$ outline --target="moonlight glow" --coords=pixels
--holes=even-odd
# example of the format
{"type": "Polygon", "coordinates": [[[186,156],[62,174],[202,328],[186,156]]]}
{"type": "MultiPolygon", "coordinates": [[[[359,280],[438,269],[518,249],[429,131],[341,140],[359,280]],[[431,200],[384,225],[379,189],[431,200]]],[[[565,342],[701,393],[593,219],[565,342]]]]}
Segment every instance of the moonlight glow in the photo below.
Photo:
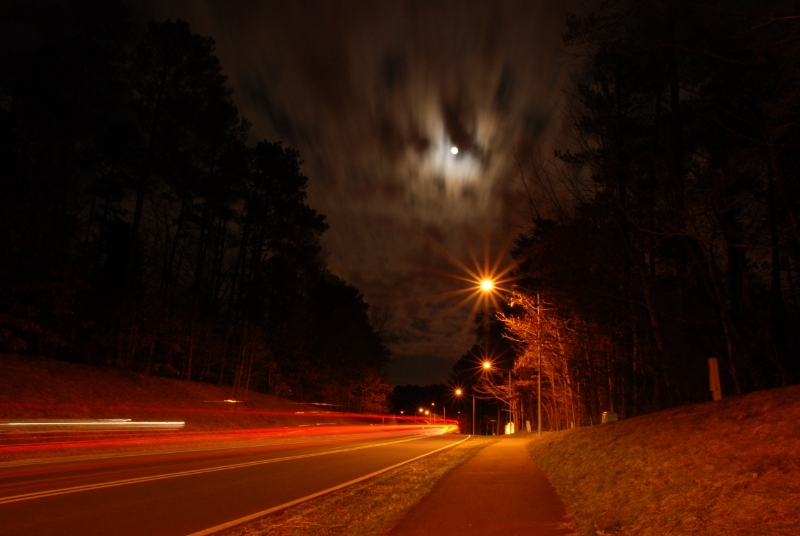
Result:
{"type": "Polygon", "coordinates": [[[567,9],[577,1],[511,0],[504,2],[391,2],[349,3],[346,9],[335,2],[193,2],[164,0],[157,2],[125,2],[136,7],[138,20],[186,19],[193,32],[213,38],[237,108],[253,123],[249,140],[280,140],[298,151],[304,161],[309,206],[326,216],[329,228],[324,235],[332,272],[361,290],[367,303],[395,310],[397,327],[407,333],[390,345],[398,357],[386,368],[392,383],[428,385],[438,373],[436,382],[446,383],[450,367],[473,342],[474,335],[463,327],[468,301],[457,307],[438,301],[457,288],[444,278],[431,277],[430,271],[464,274],[464,297],[476,290],[483,302],[508,285],[496,278],[494,292],[480,292],[480,282],[463,269],[451,270],[428,250],[443,247],[472,269],[467,243],[478,249],[482,240],[500,246],[512,230],[529,222],[522,214],[527,202],[518,192],[519,164],[527,172],[530,158],[552,154],[561,122],[562,81],[569,73],[560,51],[567,9]]]}

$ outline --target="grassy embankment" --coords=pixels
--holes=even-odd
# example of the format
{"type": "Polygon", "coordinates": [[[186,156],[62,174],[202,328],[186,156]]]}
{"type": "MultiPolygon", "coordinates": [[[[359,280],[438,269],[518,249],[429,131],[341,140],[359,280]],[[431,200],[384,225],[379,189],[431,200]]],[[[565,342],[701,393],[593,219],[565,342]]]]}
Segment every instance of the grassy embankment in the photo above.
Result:
{"type": "Polygon", "coordinates": [[[800,535],[800,386],[729,398],[722,401],[687,406],[615,423],[548,434],[530,444],[533,454],[575,516],[582,535],[787,535],[800,535]]]}
{"type": "MultiPolygon", "coordinates": [[[[185,421],[185,426],[180,430],[160,432],[159,441],[125,446],[116,445],[87,448],[69,448],[0,452],[0,462],[32,458],[92,454],[112,450],[120,452],[174,448],[178,445],[190,446],[214,445],[231,441],[231,437],[221,432],[246,429],[293,428],[296,434],[302,426],[314,427],[320,424],[366,424],[360,420],[337,417],[320,411],[320,407],[294,403],[288,400],[253,392],[235,392],[229,387],[146,376],[40,358],[29,358],[0,354],[0,423],[20,420],[97,419],[128,418],[138,421],[185,421]],[[224,402],[233,399],[242,400],[236,403],[224,402]]],[[[0,433],[0,447],[12,443],[14,432],[10,429],[0,433]]],[[[137,432],[126,432],[126,437],[135,437],[137,432]]],[[[71,434],[77,439],[87,434],[71,434]]],[[[242,444],[242,438],[235,438],[236,443],[242,444]]],[[[35,430],[22,428],[29,433],[35,430]]]]}

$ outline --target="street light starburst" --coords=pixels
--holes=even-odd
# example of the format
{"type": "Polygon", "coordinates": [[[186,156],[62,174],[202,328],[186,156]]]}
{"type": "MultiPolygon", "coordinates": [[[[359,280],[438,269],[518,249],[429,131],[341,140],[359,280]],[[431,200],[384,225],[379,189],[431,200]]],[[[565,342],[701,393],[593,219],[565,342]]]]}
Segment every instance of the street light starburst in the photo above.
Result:
{"type": "Polygon", "coordinates": [[[518,264],[509,261],[503,248],[498,256],[493,259],[490,253],[491,249],[488,238],[484,248],[484,259],[480,262],[471,247],[467,246],[468,253],[472,262],[468,265],[456,257],[449,251],[443,248],[439,250],[457,269],[455,273],[448,271],[435,271],[440,275],[466,283],[462,288],[442,293],[436,296],[440,299],[454,297],[461,297],[455,308],[461,309],[467,304],[471,304],[471,311],[463,327],[463,332],[468,331],[471,320],[478,311],[482,310],[489,314],[490,309],[499,310],[512,291],[511,283],[518,278],[511,275],[518,264]]]}
{"type": "Polygon", "coordinates": [[[487,247],[487,253],[481,263],[470,249],[470,253],[473,269],[450,255],[450,260],[458,267],[463,275],[455,274],[445,274],[452,278],[468,283],[467,287],[446,294],[451,295],[465,295],[458,305],[460,307],[469,302],[473,303],[471,316],[477,311],[489,307],[499,309],[500,305],[504,300],[504,295],[510,294],[511,290],[510,286],[515,278],[510,275],[517,265],[513,263],[505,264],[502,253],[496,260],[491,262],[487,247]]]}

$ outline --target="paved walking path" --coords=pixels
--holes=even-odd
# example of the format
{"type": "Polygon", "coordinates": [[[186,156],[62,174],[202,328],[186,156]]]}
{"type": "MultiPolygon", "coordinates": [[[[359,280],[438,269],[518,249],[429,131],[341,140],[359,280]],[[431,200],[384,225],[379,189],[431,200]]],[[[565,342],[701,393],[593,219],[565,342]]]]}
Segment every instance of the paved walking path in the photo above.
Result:
{"type": "Polygon", "coordinates": [[[527,445],[531,437],[505,437],[483,449],[470,459],[446,475],[434,488],[391,532],[391,536],[452,535],[501,535],[563,536],[574,534],[568,527],[566,510],[559,496],[545,475],[531,457],[527,445]]]}

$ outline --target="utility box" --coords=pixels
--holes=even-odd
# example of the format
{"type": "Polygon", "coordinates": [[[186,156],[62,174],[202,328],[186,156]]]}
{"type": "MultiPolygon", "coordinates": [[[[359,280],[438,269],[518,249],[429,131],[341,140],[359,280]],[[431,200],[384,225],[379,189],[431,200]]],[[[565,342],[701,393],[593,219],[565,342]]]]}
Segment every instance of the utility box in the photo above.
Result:
{"type": "Polygon", "coordinates": [[[602,417],[602,423],[618,422],[618,414],[615,412],[603,412],[602,417]]]}

